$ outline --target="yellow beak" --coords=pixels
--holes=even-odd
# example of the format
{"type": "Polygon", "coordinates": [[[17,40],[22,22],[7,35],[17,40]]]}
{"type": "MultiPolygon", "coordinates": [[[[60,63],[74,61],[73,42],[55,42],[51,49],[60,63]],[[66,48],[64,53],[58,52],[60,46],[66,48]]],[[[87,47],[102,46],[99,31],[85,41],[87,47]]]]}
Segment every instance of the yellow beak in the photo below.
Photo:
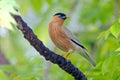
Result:
{"type": "Polygon", "coordinates": [[[69,16],[66,17],[67,19],[71,17],[69,16]]]}

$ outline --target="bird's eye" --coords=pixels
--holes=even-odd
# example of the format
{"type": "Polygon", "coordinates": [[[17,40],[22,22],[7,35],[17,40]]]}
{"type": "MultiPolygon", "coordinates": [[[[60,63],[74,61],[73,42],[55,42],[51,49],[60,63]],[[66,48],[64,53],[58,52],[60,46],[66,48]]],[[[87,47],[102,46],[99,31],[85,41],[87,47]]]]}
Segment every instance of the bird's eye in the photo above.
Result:
{"type": "Polygon", "coordinates": [[[59,16],[60,18],[65,19],[66,19],[66,16],[60,15],[59,16]]]}
{"type": "Polygon", "coordinates": [[[66,16],[61,16],[62,19],[66,19],[66,16]]]}

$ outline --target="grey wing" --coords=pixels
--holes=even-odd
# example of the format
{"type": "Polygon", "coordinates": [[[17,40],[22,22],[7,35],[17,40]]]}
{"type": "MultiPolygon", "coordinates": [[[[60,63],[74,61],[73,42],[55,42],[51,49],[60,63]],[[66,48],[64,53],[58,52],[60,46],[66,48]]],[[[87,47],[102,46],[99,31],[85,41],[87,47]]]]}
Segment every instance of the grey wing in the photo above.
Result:
{"type": "Polygon", "coordinates": [[[77,44],[78,46],[84,49],[87,49],[80,43],[79,39],[78,41],[77,39],[73,33],[65,27],[63,27],[67,35],[73,43],[77,44]]]}
{"type": "Polygon", "coordinates": [[[67,35],[74,44],[78,45],[80,47],[79,49],[81,53],[79,53],[82,56],[87,59],[90,63],[92,63],[93,66],[95,66],[96,64],[89,55],[87,54],[87,49],[80,43],[80,41],[77,40],[77,38],[74,36],[74,34],[70,31],[65,26],[64,29],[67,35]],[[81,50],[82,49],[82,50],[81,50]],[[82,52],[81,51],[82,51],[82,52]]]}

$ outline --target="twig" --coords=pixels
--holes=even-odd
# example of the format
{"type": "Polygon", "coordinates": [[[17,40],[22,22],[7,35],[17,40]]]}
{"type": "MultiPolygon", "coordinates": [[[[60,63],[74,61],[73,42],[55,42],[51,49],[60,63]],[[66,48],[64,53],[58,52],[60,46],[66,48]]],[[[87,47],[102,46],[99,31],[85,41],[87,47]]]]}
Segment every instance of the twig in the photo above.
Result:
{"type": "Polygon", "coordinates": [[[80,71],[79,72],[78,68],[75,67],[71,62],[67,60],[63,57],[57,54],[56,54],[48,49],[48,48],[43,45],[43,44],[37,37],[33,32],[31,28],[29,28],[27,24],[23,21],[21,17],[16,15],[12,15],[16,21],[18,25],[17,28],[22,31],[22,32],[24,36],[35,49],[43,56],[44,56],[45,59],[48,60],[53,63],[56,64],[62,69],[73,76],[75,80],[87,80],[87,79],[84,74],[80,71]]]}

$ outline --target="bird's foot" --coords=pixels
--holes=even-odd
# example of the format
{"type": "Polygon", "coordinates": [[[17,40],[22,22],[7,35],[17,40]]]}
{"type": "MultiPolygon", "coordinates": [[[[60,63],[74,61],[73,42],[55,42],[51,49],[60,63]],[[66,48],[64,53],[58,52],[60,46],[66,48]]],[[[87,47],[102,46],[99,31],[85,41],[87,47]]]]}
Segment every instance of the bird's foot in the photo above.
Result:
{"type": "Polygon", "coordinates": [[[68,57],[70,54],[70,52],[66,52],[68,53],[64,53],[60,56],[62,56],[66,59],[69,60],[68,57]],[[66,55],[65,56],[65,54],[66,54],[66,55]]]}

